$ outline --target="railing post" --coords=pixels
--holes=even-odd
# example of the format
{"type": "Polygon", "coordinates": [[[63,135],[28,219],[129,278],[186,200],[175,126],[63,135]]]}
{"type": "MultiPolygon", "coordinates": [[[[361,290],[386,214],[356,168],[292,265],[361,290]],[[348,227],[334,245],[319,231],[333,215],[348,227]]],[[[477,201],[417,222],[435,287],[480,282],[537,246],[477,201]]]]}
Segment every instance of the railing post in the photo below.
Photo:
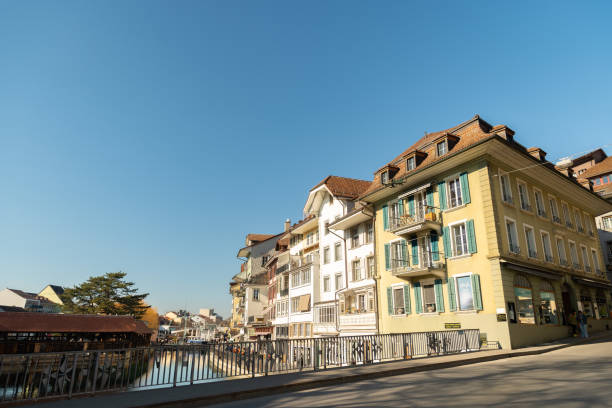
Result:
{"type": "Polygon", "coordinates": [[[314,357],[313,366],[313,371],[317,371],[318,370],[319,360],[319,346],[318,339],[312,339],[313,343],[314,341],[313,348],[314,357]]]}
{"type": "Polygon", "coordinates": [[[177,345],[175,349],[175,361],[174,368],[173,383],[173,387],[176,387],[178,371],[179,355],[179,346],[177,345]]]}
{"type": "Polygon", "coordinates": [[[78,353],[75,353],[73,363],[72,371],[71,375],[71,379],[69,389],[69,394],[68,396],[69,400],[72,396],[72,393],[75,380],[76,370],[77,365],[78,353]]]}
{"type": "Polygon", "coordinates": [[[251,361],[251,370],[252,378],[256,377],[255,376],[255,354],[256,354],[253,349],[253,346],[250,347],[251,361]]]}
{"type": "Polygon", "coordinates": [[[195,365],[195,353],[191,352],[191,364],[190,385],[193,385],[194,367],[195,365]]]}
{"type": "Polygon", "coordinates": [[[407,360],[408,358],[408,352],[406,342],[405,334],[401,334],[402,337],[403,351],[404,360],[407,360]]]}
{"type": "Polygon", "coordinates": [[[467,331],[462,332],[464,333],[465,347],[465,352],[468,352],[468,344],[467,331]]]}

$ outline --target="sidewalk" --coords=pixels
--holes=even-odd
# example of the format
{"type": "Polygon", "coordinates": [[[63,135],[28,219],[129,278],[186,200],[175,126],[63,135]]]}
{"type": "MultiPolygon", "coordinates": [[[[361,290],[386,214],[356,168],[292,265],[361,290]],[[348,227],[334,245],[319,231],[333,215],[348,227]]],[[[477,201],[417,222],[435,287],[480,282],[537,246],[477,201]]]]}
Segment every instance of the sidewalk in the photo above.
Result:
{"type": "Polygon", "coordinates": [[[589,339],[569,338],[543,345],[513,350],[493,350],[401,361],[370,365],[340,368],[314,372],[272,375],[267,377],[261,377],[231,380],[172,388],[116,393],[39,403],[20,406],[34,406],[42,408],[70,408],[86,406],[90,408],[162,408],[199,407],[218,403],[314,388],[369,379],[447,368],[521,356],[541,354],[571,346],[595,341],[612,339],[612,332],[603,332],[595,335],[589,339]]]}

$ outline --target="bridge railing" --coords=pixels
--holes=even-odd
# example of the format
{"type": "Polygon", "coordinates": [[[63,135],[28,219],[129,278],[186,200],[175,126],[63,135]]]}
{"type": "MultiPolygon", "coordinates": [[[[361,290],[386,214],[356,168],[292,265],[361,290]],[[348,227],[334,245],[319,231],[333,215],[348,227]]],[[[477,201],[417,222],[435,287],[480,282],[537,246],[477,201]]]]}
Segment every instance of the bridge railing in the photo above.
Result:
{"type": "Polygon", "coordinates": [[[340,337],[267,340],[263,341],[215,343],[192,345],[168,345],[112,350],[98,350],[55,353],[0,354],[0,406],[3,402],[45,399],[51,397],[71,397],[78,394],[94,394],[102,392],[170,387],[235,378],[242,378],[284,373],[314,371],[337,367],[344,367],[431,356],[475,351],[480,350],[479,329],[340,337]]]}

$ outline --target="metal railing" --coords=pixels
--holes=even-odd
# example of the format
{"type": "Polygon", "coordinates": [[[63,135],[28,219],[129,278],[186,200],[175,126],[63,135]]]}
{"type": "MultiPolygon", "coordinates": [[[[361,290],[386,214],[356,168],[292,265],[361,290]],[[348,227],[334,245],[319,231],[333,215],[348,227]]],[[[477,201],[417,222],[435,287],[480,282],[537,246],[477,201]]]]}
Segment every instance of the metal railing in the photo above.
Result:
{"type": "Polygon", "coordinates": [[[0,355],[0,402],[34,400],[56,397],[70,397],[80,394],[92,395],[101,392],[170,387],[235,378],[251,377],[294,372],[315,371],[335,367],[343,367],[439,355],[477,351],[481,348],[478,329],[360,336],[271,340],[255,342],[216,343],[196,345],[168,345],[126,349],[54,353],[8,354],[0,355]]]}
{"type": "Polygon", "coordinates": [[[432,222],[441,223],[441,213],[430,208],[427,209],[419,209],[415,210],[414,214],[405,214],[401,216],[397,217],[389,217],[389,229],[394,230],[398,228],[411,226],[417,224],[423,223],[428,221],[432,222]]]}

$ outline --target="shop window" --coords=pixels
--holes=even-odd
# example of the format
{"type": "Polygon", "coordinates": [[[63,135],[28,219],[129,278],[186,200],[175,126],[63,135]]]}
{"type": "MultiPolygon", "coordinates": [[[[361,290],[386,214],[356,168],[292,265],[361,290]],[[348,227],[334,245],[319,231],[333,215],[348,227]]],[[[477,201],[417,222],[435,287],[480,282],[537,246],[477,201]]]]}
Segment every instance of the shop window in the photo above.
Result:
{"type": "Polygon", "coordinates": [[[545,281],[541,283],[540,290],[540,297],[541,301],[540,304],[541,322],[544,324],[558,324],[558,321],[556,303],[554,289],[550,282],[545,281]]]}
{"type": "Polygon", "coordinates": [[[535,318],[533,300],[531,284],[525,276],[516,274],[514,282],[514,289],[516,306],[519,323],[530,324],[535,324],[535,318]]]}
{"type": "Polygon", "coordinates": [[[610,316],[607,302],[605,292],[601,289],[597,289],[596,294],[596,301],[599,312],[600,319],[601,318],[609,318],[610,316]]]}
{"type": "Polygon", "coordinates": [[[587,316],[592,318],[594,317],[594,313],[593,302],[592,296],[589,290],[585,288],[584,288],[580,290],[580,298],[583,308],[583,313],[587,316]]]}

